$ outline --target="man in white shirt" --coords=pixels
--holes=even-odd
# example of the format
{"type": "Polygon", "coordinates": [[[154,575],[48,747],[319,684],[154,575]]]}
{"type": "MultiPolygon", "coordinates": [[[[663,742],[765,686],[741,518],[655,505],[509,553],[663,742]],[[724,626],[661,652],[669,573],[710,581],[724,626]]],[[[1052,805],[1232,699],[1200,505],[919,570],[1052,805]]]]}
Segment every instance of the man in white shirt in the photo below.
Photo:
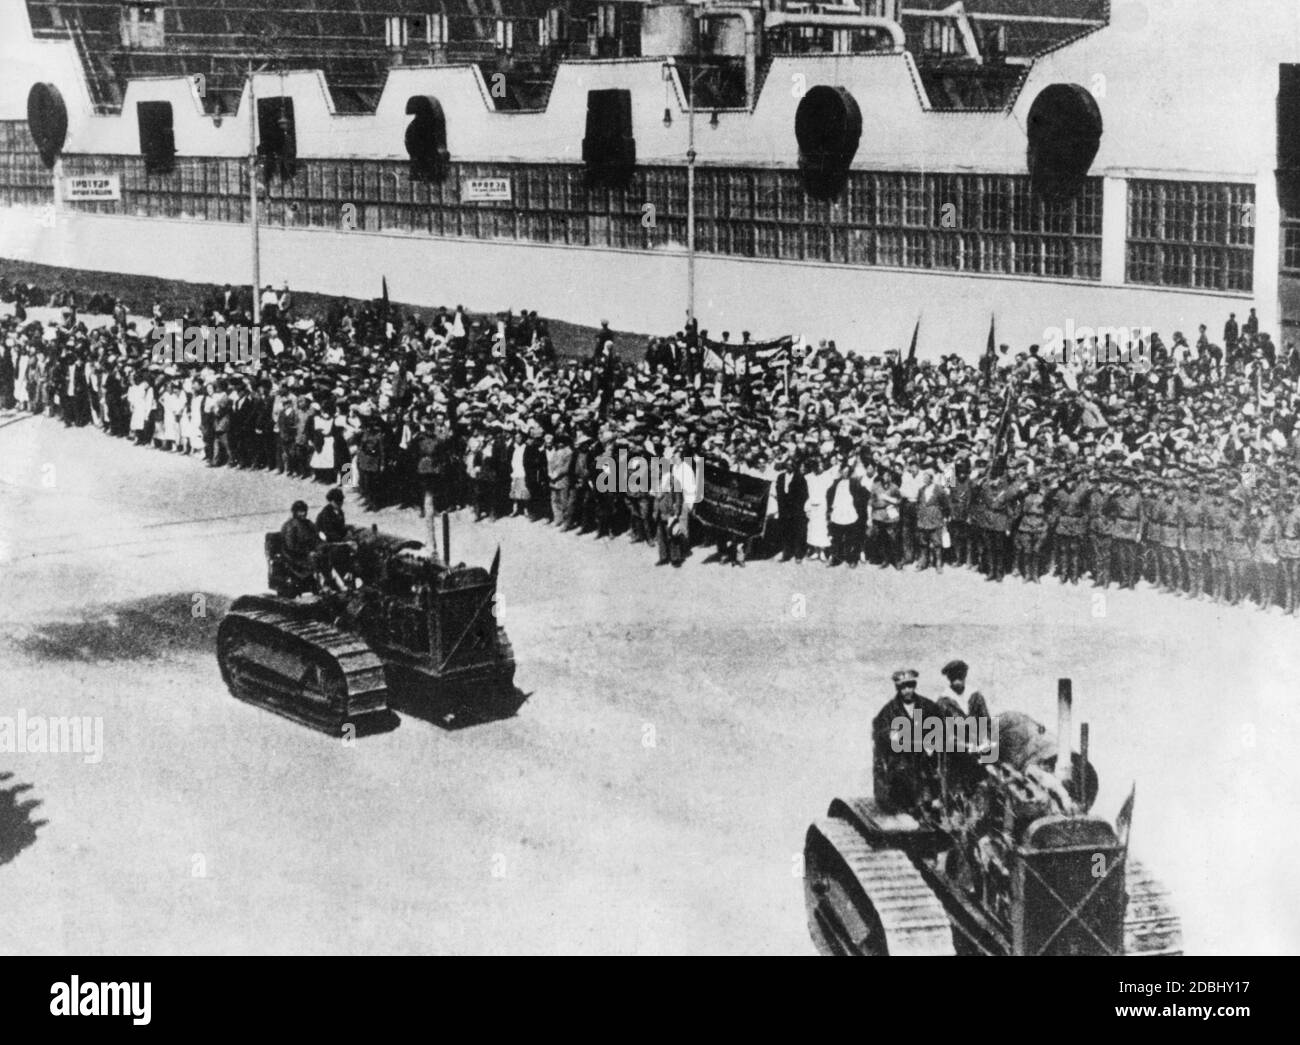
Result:
{"type": "Polygon", "coordinates": [[[904,562],[911,563],[917,557],[917,500],[924,485],[923,478],[919,472],[915,456],[909,455],[899,486],[901,498],[899,505],[904,562]]]}
{"type": "Polygon", "coordinates": [[[846,561],[851,568],[855,568],[860,557],[860,543],[858,536],[865,521],[866,505],[866,495],[860,483],[852,477],[850,464],[846,461],[841,464],[838,477],[830,486],[827,497],[828,523],[831,539],[831,556],[827,565],[834,566],[846,561]]]}

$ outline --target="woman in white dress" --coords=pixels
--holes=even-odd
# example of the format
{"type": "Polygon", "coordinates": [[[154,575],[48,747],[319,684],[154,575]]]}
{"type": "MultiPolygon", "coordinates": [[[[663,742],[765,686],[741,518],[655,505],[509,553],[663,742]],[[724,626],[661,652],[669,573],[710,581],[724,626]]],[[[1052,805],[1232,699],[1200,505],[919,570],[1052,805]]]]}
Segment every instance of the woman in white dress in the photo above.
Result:
{"type": "Polygon", "coordinates": [[[127,395],[131,413],[131,430],[138,444],[145,445],[148,441],[152,415],[156,402],[153,389],[143,373],[138,373],[127,395]]]}
{"type": "Polygon", "coordinates": [[[208,398],[200,386],[190,395],[181,422],[181,435],[187,454],[202,453],[204,449],[203,430],[203,412],[208,398]]]}
{"type": "Polygon", "coordinates": [[[177,381],[173,380],[169,382],[162,398],[163,420],[161,440],[165,450],[180,449],[181,435],[181,417],[186,405],[186,398],[177,381]]]}
{"type": "Polygon", "coordinates": [[[807,541],[810,558],[816,561],[826,559],[830,545],[827,511],[827,499],[829,487],[837,475],[836,469],[825,467],[825,461],[814,459],[811,463],[806,477],[808,492],[805,508],[808,521],[807,541]]]}
{"type": "Polygon", "coordinates": [[[25,349],[20,348],[16,363],[14,394],[17,409],[27,412],[30,408],[30,397],[28,385],[31,358],[25,349]]]}
{"type": "Polygon", "coordinates": [[[333,406],[327,403],[311,422],[315,449],[310,461],[310,465],[317,481],[333,486],[336,478],[335,442],[334,435],[336,424],[333,406]]]}

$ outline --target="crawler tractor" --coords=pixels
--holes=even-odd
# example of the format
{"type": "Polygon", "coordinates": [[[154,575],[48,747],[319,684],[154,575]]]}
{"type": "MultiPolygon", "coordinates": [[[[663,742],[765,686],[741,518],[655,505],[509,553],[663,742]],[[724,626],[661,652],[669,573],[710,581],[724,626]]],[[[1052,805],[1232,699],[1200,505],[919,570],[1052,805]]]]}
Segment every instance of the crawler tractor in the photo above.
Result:
{"type": "Polygon", "coordinates": [[[1059,691],[1060,756],[1048,732],[1025,714],[1011,713],[999,717],[999,757],[984,764],[968,751],[964,783],[948,772],[954,760],[934,757],[932,785],[919,788],[912,808],[889,811],[873,798],[835,799],[826,817],[809,827],[805,848],[805,894],[810,934],[819,952],[829,955],[1172,955],[1181,953],[1181,929],[1164,890],[1127,851],[1134,797],[1131,791],[1114,824],[1089,812],[1097,790],[1097,777],[1087,759],[1087,724],[1083,725],[1080,752],[1070,755],[1071,683],[1062,679],[1059,691]]]}
{"type": "MultiPolygon", "coordinates": [[[[222,676],[234,696],[335,736],[375,731],[395,721],[390,703],[416,715],[447,724],[511,715],[520,706],[513,680],[515,667],[511,645],[494,612],[499,550],[489,570],[440,562],[431,536],[429,545],[352,527],[347,541],[325,546],[315,579],[296,574],[285,556],[280,532],[264,536],[271,594],[237,598],[218,627],[217,650],[222,676]]],[[[449,537],[444,515],[444,543],[449,537]]]]}

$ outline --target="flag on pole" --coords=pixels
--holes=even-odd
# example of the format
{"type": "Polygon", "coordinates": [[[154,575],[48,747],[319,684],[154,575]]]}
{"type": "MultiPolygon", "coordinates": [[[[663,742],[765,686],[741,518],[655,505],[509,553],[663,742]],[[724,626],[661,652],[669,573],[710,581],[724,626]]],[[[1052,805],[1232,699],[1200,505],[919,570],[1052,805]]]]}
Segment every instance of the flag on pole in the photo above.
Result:
{"type": "Polygon", "coordinates": [[[993,449],[990,461],[990,475],[1000,474],[1005,468],[1004,453],[1003,446],[1009,426],[1014,397],[1014,385],[1008,385],[1003,412],[996,431],[993,449]]]}
{"type": "Polygon", "coordinates": [[[1121,846],[1127,849],[1129,835],[1134,808],[1136,787],[1135,782],[1131,788],[1129,795],[1123,804],[1116,820],[1116,835],[1121,846]]]}
{"type": "Polygon", "coordinates": [[[996,367],[996,350],[995,315],[991,315],[991,318],[984,357],[981,367],[983,380],[986,387],[991,382],[993,373],[996,367]]]}
{"type": "Polygon", "coordinates": [[[914,329],[906,359],[906,367],[909,372],[916,368],[916,354],[918,345],[919,325],[920,320],[918,316],[914,329]]]}

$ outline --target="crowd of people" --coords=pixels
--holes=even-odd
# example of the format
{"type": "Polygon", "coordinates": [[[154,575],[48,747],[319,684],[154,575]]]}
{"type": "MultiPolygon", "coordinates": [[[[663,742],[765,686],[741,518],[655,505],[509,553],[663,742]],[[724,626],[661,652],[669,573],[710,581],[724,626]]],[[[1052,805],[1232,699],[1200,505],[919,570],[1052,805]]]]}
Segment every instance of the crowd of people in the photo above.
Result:
{"type": "Polygon", "coordinates": [[[1068,354],[990,346],[984,353],[919,361],[897,350],[871,357],[801,338],[777,354],[693,327],[649,340],[637,359],[618,354],[606,323],[588,350],[560,356],[536,311],[474,317],[460,308],[399,315],[384,302],[333,304],[323,315],[299,315],[286,288],[261,292],[257,305],[261,352],[252,364],[155,362],[151,349],[167,329],[254,324],[247,294],[227,287],[182,314],[134,320],[131,306],[95,295],[107,320],[85,322],[70,291],[46,295],[62,317],[43,323],[26,319],[26,288],[0,282],[0,297],[15,306],[0,322],[0,407],[46,413],[217,467],[264,469],[352,489],[368,510],[394,504],[435,512],[467,507],[477,519],[513,514],[606,539],[625,533],[656,548],[659,563],[679,565],[690,554],[739,566],[758,556],[855,568],[977,569],[996,582],[1011,573],[1032,584],[1053,573],[1064,583],[1133,587],[1145,581],[1167,592],[1296,613],[1300,599],[1300,349],[1276,346],[1254,317],[1228,319],[1221,340],[1154,335],[1131,358],[1118,358],[1109,344],[1080,343],[1068,354]],[[711,529],[694,510],[702,462],[771,481],[765,521],[752,534],[711,529]],[[619,458],[664,461],[652,488],[620,489],[611,472],[619,458]]]}

